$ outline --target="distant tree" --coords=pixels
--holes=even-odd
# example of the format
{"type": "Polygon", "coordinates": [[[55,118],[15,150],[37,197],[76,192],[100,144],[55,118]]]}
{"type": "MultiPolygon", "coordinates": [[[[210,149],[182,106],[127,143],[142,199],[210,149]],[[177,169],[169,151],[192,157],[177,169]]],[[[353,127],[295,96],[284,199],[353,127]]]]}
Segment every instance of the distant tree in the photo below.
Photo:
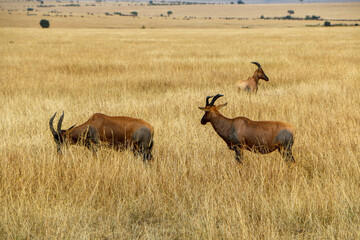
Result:
{"type": "Polygon", "coordinates": [[[40,1],[41,4],[44,4],[44,1],[40,1]]]}
{"type": "Polygon", "coordinates": [[[33,11],[35,9],[31,8],[27,8],[27,11],[33,11]]]}
{"type": "Polygon", "coordinates": [[[234,2],[229,3],[232,4],[234,4],[234,2]]]}
{"type": "Polygon", "coordinates": [[[264,19],[264,15],[261,15],[260,19],[264,19]]]}
{"type": "Polygon", "coordinates": [[[328,27],[326,26],[331,26],[331,23],[329,21],[325,21],[324,24],[324,26],[328,27]]]}
{"type": "Polygon", "coordinates": [[[169,18],[170,16],[171,15],[174,13],[172,11],[168,11],[167,14],[169,18]]]}
{"type": "Polygon", "coordinates": [[[134,11],[133,10],[130,14],[134,16],[138,16],[138,12],[134,11]]]}
{"type": "Polygon", "coordinates": [[[49,28],[50,24],[48,20],[44,19],[43,18],[40,22],[40,26],[43,28],[49,28]]]}
{"type": "Polygon", "coordinates": [[[238,0],[237,3],[238,4],[245,4],[242,0],[238,0]]]}
{"type": "Polygon", "coordinates": [[[149,4],[152,5],[153,5],[153,1],[149,1],[149,4]]]}
{"type": "Polygon", "coordinates": [[[289,15],[295,14],[294,13],[294,11],[293,10],[289,10],[287,11],[289,15]]]}
{"type": "Polygon", "coordinates": [[[303,4],[303,0],[299,0],[301,4],[302,2],[303,4]]]}

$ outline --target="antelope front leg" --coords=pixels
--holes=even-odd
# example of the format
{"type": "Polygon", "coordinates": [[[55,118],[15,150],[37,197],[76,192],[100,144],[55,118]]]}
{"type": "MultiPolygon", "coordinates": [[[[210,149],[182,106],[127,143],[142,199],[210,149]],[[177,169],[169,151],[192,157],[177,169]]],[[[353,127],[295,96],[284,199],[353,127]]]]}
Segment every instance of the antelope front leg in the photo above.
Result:
{"type": "Polygon", "coordinates": [[[92,142],[91,140],[87,139],[85,145],[90,151],[92,151],[94,156],[97,156],[98,146],[99,148],[99,142],[92,142]]]}
{"type": "Polygon", "coordinates": [[[89,125],[88,130],[86,136],[86,144],[85,142],[86,147],[90,150],[92,150],[94,156],[97,156],[97,151],[100,145],[99,135],[97,131],[96,131],[94,127],[90,126],[89,125]]]}
{"type": "Polygon", "coordinates": [[[234,147],[235,153],[235,160],[242,164],[242,160],[244,159],[243,155],[243,151],[240,146],[236,146],[234,147]]]}

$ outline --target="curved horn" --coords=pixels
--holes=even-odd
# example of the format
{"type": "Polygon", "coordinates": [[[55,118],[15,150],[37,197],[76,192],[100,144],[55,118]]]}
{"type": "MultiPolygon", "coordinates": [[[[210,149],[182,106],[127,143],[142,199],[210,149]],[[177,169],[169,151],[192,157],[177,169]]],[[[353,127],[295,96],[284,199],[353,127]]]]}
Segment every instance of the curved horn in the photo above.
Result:
{"type": "Polygon", "coordinates": [[[261,68],[261,65],[259,63],[255,62],[250,62],[256,65],[257,66],[259,67],[257,68],[261,68]]]}
{"type": "Polygon", "coordinates": [[[50,129],[54,137],[58,134],[57,133],[54,128],[53,125],[53,121],[57,113],[55,111],[55,113],[50,119],[49,123],[50,129]]]}
{"type": "Polygon", "coordinates": [[[63,113],[60,117],[60,118],[58,122],[57,131],[59,135],[61,132],[61,127],[64,117],[64,111],[63,113]]]}
{"type": "Polygon", "coordinates": [[[207,96],[206,99],[206,106],[210,105],[209,104],[209,99],[215,96],[207,96]]]}
{"type": "Polygon", "coordinates": [[[214,96],[210,104],[210,106],[213,106],[216,100],[221,97],[225,95],[217,94],[218,95],[214,96]]]}

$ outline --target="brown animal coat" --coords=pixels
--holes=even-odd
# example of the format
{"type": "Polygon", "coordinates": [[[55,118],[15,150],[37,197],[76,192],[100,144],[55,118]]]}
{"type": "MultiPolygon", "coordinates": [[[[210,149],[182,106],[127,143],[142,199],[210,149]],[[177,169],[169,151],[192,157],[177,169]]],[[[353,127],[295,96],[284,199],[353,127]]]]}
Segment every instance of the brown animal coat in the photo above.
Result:
{"type": "Polygon", "coordinates": [[[152,126],[144,120],[129,117],[115,116],[108,116],[104,114],[98,113],[91,116],[88,121],[76,127],[75,125],[66,130],[61,130],[61,125],[64,117],[64,113],[60,118],[58,124],[58,131],[56,132],[53,127],[53,120],[56,114],[50,119],[50,129],[53,133],[54,139],[57,145],[58,152],[62,152],[60,146],[64,143],[71,145],[72,144],[79,144],[84,145],[95,152],[100,144],[100,141],[107,146],[119,150],[124,148],[131,147],[135,154],[143,154],[143,160],[148,160],[152,159],[151,151],[153,144],[153,137],[154,131],[152,126]]]}
{"type": "Polygon", "coordinates": [[[286,160],[294,161],[292,154],[292,146],[294,142],[294,137],[295,129],[293,125],[284,122],[276,121],[253,121],[245,117],[227,118],[221,114],[218,110],[225,106],[226,104],[215,106],[214,103],[216,99],[224,95],[217,94],[209,105],[208,100],[210,97],[207,97],[206,106],[198,108],[206,112],[201,120],[201,124],[205,125],[209,121],[218,134],[227,144],[230,149],[236,151],[236,160],[240,162],[243,158],[243,149],[248,150],[263,154],[269,153],[278,150],[286,160]]]}

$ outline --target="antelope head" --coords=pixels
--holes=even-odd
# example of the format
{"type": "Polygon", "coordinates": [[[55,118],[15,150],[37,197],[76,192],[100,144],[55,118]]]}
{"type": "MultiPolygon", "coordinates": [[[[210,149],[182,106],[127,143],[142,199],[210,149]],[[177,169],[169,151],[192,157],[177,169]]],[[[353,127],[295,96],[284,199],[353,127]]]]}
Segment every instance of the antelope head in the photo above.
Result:
{"type": "Polygon", "coordinates": [[[260,64],[256,62],[250,62],[254,64],[259,68],[254,72],[254,78],[255,76],[259,79],[262,79],[266,81],[269,81],[268,77],[267,77],[262,68],[260,64]]]}
{"type": "Polygon", "coordinates": [[[199,107],[199,109],[205,111],[205,113],[202,119],[201,120],[201,124],[204,125],[208,122],[211,121],[211,113],[215,112],[219,112],[217,111],[227,105],[227,103],[215,106],[214,104],[217,99],[223,96],[224,95],[218,94],[214,96],[207,96],[206,99],[206,106],[204,107],[199,107]],[[209,99],[212,98],[212,100],[209,104],[209,99]]]}
{"type": "Polygon", "coordinates": [[[60,116],[57,127],[57,130],[54,129],[53,125],[53,121],[57,113],[55,111],[55,113],[50,119],[49,123],[50,129],[52,133],[53,137],[57,147],[57,151],[60,155],[62,153],[61,146],[65,143],[67,143],[67,139],[68,140],[66,136],[68,135],[75,126],[76,124],[72,126],[68,129],[66,130],[62,130],[61,127],[64,117],[64,113],[60,116]]]}

